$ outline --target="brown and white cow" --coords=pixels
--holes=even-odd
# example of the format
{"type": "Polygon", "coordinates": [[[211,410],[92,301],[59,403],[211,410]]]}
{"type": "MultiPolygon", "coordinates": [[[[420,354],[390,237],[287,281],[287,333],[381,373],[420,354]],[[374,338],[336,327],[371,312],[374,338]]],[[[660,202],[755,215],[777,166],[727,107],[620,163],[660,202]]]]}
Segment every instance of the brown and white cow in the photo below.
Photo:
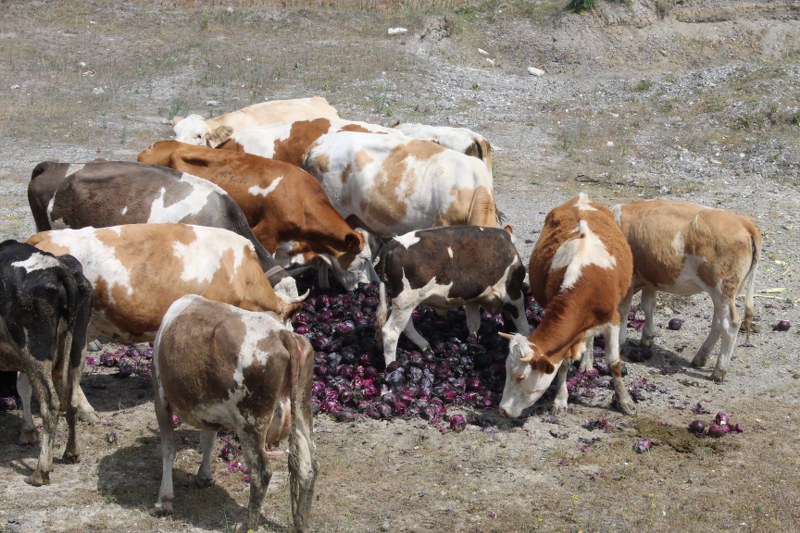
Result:
{"type": "Polygon", "coordinates": [[[202,430],[201,439],[203,458],[197,474],[199,486],[209,486],[212,482],[211,460],[217,431],[235,431],[239,437],[250,477],[250,497],[248,509],[247,530],[257,530],[261,506],[272,475],[266,450],[266,446],[275,446],[289,433],[289,477],[294,530],[302,531],[307,528],[317,469],[310,398],[313,374],[314,352],[308,340],[284,325],[276,315],[266,312],[252,312],[194,295],[187,295],[175,301],[168,310],[156,337],[153,361],[153,378],[155,390],[155,409],[160,431],[163,468],[161,485],[155,510],[157,514],[171,514],[174,495],[172,470],[176,455],[175,435],[172,424],[172,414],[178,414],[183,421],[202,430]],[[291,414],[286,419],[291,425],[281,423],[287,406],[291,414]]]}
{"type": "Polygon", "coordinates": [[[571,360],[580,358],[587,345],[598,332],[605,337],[605,359],[613,373],[613,383],[618,407],[626,414],[634,413],[633,403],[622,379],[622,364],[619,356],[620,304],[630,288],[633,269],[633,262],[630,249],[610,210],[582,194],[549,212],[530,259],[529,276],[531,294],[544,308],[543,320],[530,336],[500,334],[509,339],[509,354],[506,361],[506,381],[499,409],[504,416],[515,418],[525,409],[537,401],[547,389],[558,371],[558,389],[554,404],[554,411],[566,410],[568,396],[566,377],[571,360]]]}
{"type": "Polygon", "coordinates": [[[505,309],[512,318],[518,332],[528,336],[530,328],[525,315],[523,283],[525,276],[525,268],[508,232],[498,228],[467,226],[456,226],[413,231],[389,240],[381,250],[377,267],[380,281],[380,303],[376,314],[379,345],[381,336],[385,361],[387,365],[396,359],[396,349],[401,331],[424,352],[430,345],[416,330],[411,319],[412,312],[419,305],[426,305],[444,311],[464,306],[469,334],[475,336],[480,325],[480,307],[495,312],[505,309]],[[391,300],[391,314],[388,318],[387,292],[391,300]]]}
{"type": "Polygon", "coordinates": [[[234,199],[215,184],[191,174],[157,166],[131,162],[97,160],[84,164],[42,162],[34,168],[28,187],[28,199],[38,231],[67,228],[102,227],[140,223],[181,223],[223,228],[234,232],[248,239],[253,245],[262,267],[276,291],[291,297],[298,296],[295,281],[287,271],[277,263],[252,232],[244,215],[234,199]]]}
{"type": "MultiPolygon", "coordinates": [[[[41,446],[36,470],[25,480],[31,485],[38,486],[49,484],[58,419],[61,411],[66,411],[68,437],[63,457],[64,462],[75,463],[80,462],[80,452],[76,436],[77,407],[71,402],[74,386],[78,388],[84,360],[82,352],[86,342],[86,332],[91,313],[93,293],[91,285],[82,272],[81,264],[74,258],[68,255],[57,257],[39,250],[30,245],[10,240],[0,243],[0,370],[19,371],[18,387],[20,394],[30,407],[30,394],[34,394],[39,404],[42,422],[41,446]]],[[[20,443],[32,443],[37,439],[31,415],[24,417],[20,443]]]]}
{"type": "MultiPolygon", "coordinates": [[[[187,294],[200,294],[210,299],[227,303],[252,311],[272,311],[288,322],[291,314],[299,308],[298,298],[286,301],[277,296],[263,273],[252,245],[247,239],[223,229],[182,224],[132,224],[107,228],[92,228],[53,230],[35,234],[26,242],[55,255],[71,254],[82,263],[85,276],[95,289],[93,313],[87,336],[90,341],[101,335],[127,343],[152,341],[167,310],[174,301],[187,294]]],[[[78,387],[76,398],[84,417],[96,420],[97,416],[78,387]]]]}
{"type": "Polygon", "coordinates": [[[326,134],[347,131],[377,133],[402,138],[407,137],[398,130],[364,122],[335,119],[318,118],[311,120],[302,120],[265,125],[235,134],[228,140],[216,147],[225,150],[239,151],[287,162],[299,167],[303,166],[307,152],[318,139],[326,134]]]}
{"type": "MultiPolygon", "coordinates": [[[[711,377],[715,381],[723,381],[729,365],[741,321],[736,308],[736,296],[746,289],[744,318],[747,335],[753,314],[754,280],[761,249],[761,238],[758,226],[748,217],[720,209],[709,208],[692,203],[663,200],[649,200],[617,205],[612,210],[632,250],[634,262],[634,276],[631,290],[620,309],[621,316],[627,317],[633,295],[642,290],[641,302],[645,313],[645,321],[640,345],[649,349],[655,336],[653,313],[657,291],[681,295],[689,295],[705,292],[709,294],[714,308],[711,330],[692,361],[692,366],[701,367],[705,365],[711,352],[721,336],[720,353],[711,377]]],[[[623,327],[620,332],[620,344],[624,344],[626,331],[623,327]]]]}
{"type": "Polygon", "coordinates": [[[441,226],[470,225],[497,227],[497,215],[493,192],[492,175],[480,160],[430,142],[406,137],[355,132],[338,132],[323,136],[310,148],[303,167],[320,180],[332,204],[346,220],[357,219],[359,224],[378,237],[386,239],[415,230],[441,226]]]}
{"type": "Polygon", "coordinates": [[[334,119],[339,119],[337,110],[331,106],[324,97],[309,97],[287,100],[277,100],[258,103],[223,115],[207,119],[195,114],[184,117],[173,117],[175,140],[192,144],[214,147],[228,139],[232,134],[263,125],[298,120],[314,119],[320,117],[334,119]]]}
{"type": "Polygon", "coordinates": [[[443,146],[481,159],[487,167],[492,173],[492,156],[490,143],[481,135],[467,128],[461,127],[437,126],[415,123],[404,123],[398,122],[391,126],[408,137],[435,142],[443,146]]]}
{"type": "Polygon", "coordinates": [[[283,267],[287,267],[291,264],[307,264],[318,259],[330,266],[346,290],[354,290],[359,281],[370,281],[372,271],[370,246],[363,233],[352,228],[333,207],[317,179],[294,165],[250,154],[219,150],[172,141],[159,141],[138,155],[139,162],[168,166],[179,171],[197,175],[216,184],[227,192],[241,208],[255,236],[283,267]]]}

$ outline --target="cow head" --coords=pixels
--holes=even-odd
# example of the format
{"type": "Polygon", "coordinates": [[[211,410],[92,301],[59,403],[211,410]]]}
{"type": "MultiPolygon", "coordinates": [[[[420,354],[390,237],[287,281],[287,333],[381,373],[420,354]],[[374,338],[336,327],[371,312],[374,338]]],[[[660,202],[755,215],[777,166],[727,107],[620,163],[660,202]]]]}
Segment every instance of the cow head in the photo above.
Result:
{"type": "Polygon", "coordinates": [[[323,261],[333,270],[336,277],[347,291],[355,290],[360,282],[368,283],[377,280],[377,276],[372,265],[372,255],[369,234],[361,228],[357,228],[354,232],[345,236],[345,244],[347,251],[337,256],[326,254],[320,254],[319,258],[323,261]]]}
{"type": "Polygon", "coordinates": [[[206,145],[206,140],[208,132],[208,127],[206,121],[200,115],[192,114],[174,124],[173,130],[177,141],[195,145],[206,145]]]}
{"type": "Polygon", "coordinates": [[[534,404],[544,393],[552,382],[561,363],[553,364],[537,350],[536,346],[523,335],[500,333],[502,337],[509,339],[509,354],[506,360],[506,379],[501,401],[499,407],[501,414],[509,418],[518,418],[524,409],[534,404]]]}

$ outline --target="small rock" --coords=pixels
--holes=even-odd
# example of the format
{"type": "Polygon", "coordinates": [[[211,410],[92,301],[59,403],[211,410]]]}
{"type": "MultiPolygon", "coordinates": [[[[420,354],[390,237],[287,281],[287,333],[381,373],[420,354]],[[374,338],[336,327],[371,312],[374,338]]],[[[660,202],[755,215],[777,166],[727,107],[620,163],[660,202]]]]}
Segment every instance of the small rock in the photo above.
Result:
{"type": "Polygon", "coordinates": [[[103,87],[95,87],[93,90],[93,94],[98,95],[104,94],[105,92],[105,91],[103,87]]]}
{"type": "Polygon", "coordinates": [[[395,27],[393,28],[389,28],[387,33],[389,34],[387,35],[394,35],[403,34],[409,31],[405,28],[401,27],[395,27]]]}
{"type": "Polygon", "coordinates": [[[543,76],[545,73],[545,71],[537,68],[535,67],[527,67],[527,72],[531,75],[539,77],[543,76]]]}
{"type": "Polygon", "coordinates": [[[488,53],[488,52],[480,48],[477,49],[477,50],[479,54],[486,56],[490,55],[488,53]]]}

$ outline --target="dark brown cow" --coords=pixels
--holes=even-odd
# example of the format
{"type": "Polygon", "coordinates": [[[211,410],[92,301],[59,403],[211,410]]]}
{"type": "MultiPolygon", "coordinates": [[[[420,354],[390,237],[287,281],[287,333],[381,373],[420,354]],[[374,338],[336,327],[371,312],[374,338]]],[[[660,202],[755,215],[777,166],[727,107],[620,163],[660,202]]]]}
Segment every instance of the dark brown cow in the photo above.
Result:
{"type": "MultiPolygon", "coordinates": [[[[69,433],[63,457],[64,462],[80,462],[80,452],[76,437],[77,405],[71,401],[74,387],[78,387],[84,361],[82,353],[86,342],[86,332],[91,313],[93,293],[91,285],[82,272],[81,265],[73,256],[65,255],[59,258],[39,250],[30,245],[11,240],[0,243],[0,370],[20,371],[20,393],[30,409],[30,395],[32,391],[39,404],[42,421],[41,447],[37,467],[26,481],[35,486],[48,484],[58,419],[61,410],[65,410],[69,433]]],[[[35,430],[29,413],[24,419],[20,442],[35,442],[35,430]]]]}
{"type": "Polygon", "coordinates": [[[349,225],[333,207],[317,179],[294,165],[254,155],[191,145],[174,141],[159,141],[139,154],[138,160],[143,163],[167,166],[176,170],[198,176],[214,183],[226,191],[241,207],[254,234],[267,250],[275,255],[278,263],[287,268],[290,264],[306,264],[318,259],[330,267],[347,291],[354,289],[359,281],[369,281],[371,270],[371,252],[363,234],[349,225]]]}
{"type": "Polygon", "coordinates": [[[176,455],[175,435],[172,424],[172,413],[180,415],[182,420],[202,430],[203,459],[198,471],[198,485],[207,486],[212,482],[211,460],[217,431],[235,431],[239,437],[250,476],[250,496],[247,525],[250,530],[258,529],[260,508],[272,474],[264,445],[275,445],[287,435],[289,426],[282,424],[281,404],[289,406],[291,423],[289,465],[293,526],[298,532],[307,528],[317,468],[312,432],[313,421],[310,401],[313,372],[314,353],[308,339],[292,332],[273,313],[251,312],[193,295],[189,295],[175,301],[167,312],[156,338],[153,362],[156,412],[161,436],[163,475],[155,512],[159,514],[171,514],[173,497],[172,469],[176,455]]]}
{"type": "Polygon", "coordinates": [[[227,229],[248,239],[253,245],[263,269],[276,290],[290,297],[297,297],[296,281],[274,259],[253,234],[239,206],[225,191],[212,183],[192,175],[157,166],[128,162],[98,160],[84,164],[42,162],[34,168],[28,188],[28,199],[38,231],[67,228],[102,227],[141,223],[183,223],[227,229]]]}

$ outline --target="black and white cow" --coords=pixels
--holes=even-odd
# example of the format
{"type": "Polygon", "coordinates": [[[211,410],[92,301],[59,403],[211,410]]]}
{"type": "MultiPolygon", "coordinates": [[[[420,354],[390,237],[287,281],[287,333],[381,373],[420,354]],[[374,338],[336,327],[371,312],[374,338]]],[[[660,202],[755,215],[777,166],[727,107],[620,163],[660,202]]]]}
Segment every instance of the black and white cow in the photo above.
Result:
{"type": "Polygon", "coordinates": [[[161,166],[130,162],[98,160],[83,164],[41,162],[34,168],[28,188],[28,199],[38,231],[69,228],[77,229],[90,226],[99,228],[126,224],[147,223],[181,223],[223,228],[243,236],[253,244],[262,267],[275,291],[291,297],[297,297],[296,283],[286,270],[280,266],[254,235],[240,207],[223,189],[204,179],[161,166]]]}
{"type": "Polygon", "coordinates": [[[401,330],[423,351],[430,345],[416,330],[411,319],[412,311],[421,303],[441,311],[465,306],[468,331],[475,335],[480,325],[480,307],[495,312],[503,309],[509,312],[518,331],[527,336],[531,331],[525,315],[523,283],[525,268],[507,230],[475,226],[452,226],[413,231],[393,238],[381,249],[377,269],[381,284],[380,303],[377,314],[377,334],[382,343],[386,365],[395,360],[398,340],[401,330]],[[391,300],[391,314],[387,317],[387,292],[391,300]]]}
{"type": "Polygon", "coordinates": [[[247,528],[257,530],[261,504],[272,474],[269,464],[265,445],[275,446],[289,433],[289,460],[290,487],[294,528],[300,532],[307,527],[317,469],[312,432],[313,421],[310,402],[314,357],[313,349],[306,338],[293,332],[275,315],[269,312],[254,312],[194,295],[187,295],[175,301],[168,310],[156,337],[153,364],[155,406],[161,437],[163,472],[155,514],[172,514],[173,487],[172,472],[176,452],[172,413],[179,414],[184,421],[202,430],[203,459],[198,471],[198,485],[211,485],[211,459],[217,430],[235,431],[239,437],[250,476],[250,496],[247,528]]]}
{"type": "MultiPolygon", "coordinates": [[[[35,486],[49,484],[49,474],[52,469],[53,446],[60,410],[65,409],[69,432],[67,444],[63,457],[65,462],[79,463],[80,453],[75,432],[77,406],[72,400],[72,391],[79,383],[83,365],[83,349],[86,343],[86,330],[90,319],[93,300],[92,286],[83,274],[81,265],[74,257],[67,255],[56,257],[26,244],[8,240],[0,244],[0,370],[20,372],[18,382],[21,395],[30,397],[31,388],[39,404],[43,424],[39,457],[36,469],[26,481],[35,486]]],[[[23,424],[20,442],[36,442],[35,430],[29,416],[23,424]]]]}

